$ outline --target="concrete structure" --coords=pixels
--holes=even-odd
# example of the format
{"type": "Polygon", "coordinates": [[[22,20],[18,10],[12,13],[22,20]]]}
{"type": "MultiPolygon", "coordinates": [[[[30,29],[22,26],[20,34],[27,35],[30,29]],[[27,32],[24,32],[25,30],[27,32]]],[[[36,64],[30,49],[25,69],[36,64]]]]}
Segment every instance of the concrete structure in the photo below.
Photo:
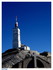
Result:
{"type": "Polygon", "coordinates": [[[49,55],[45,56],[46,54],[45,52],[45,55],[43,55],[41,54],[40,56],[40,52],[38,55],[37,51],[24,50],[14,49],[10,49],[8,50],[2,54],[2,68],[50,68],[51,66],[51,55],[50,55],[48,60],[48,56],[49,55]]]}
{"type": "Polygon", "coordinates": [[[30,50],[30,47],[26,46],[21,47],[21,43],[20,36],[20,29],[18,27],[17,16],[16,19],[15,28],[13,28],[13,48],[15,48],[19,49],[17,48],[25,50],[30,50]]]}
{"type": "Polygon", "coordinates": [[[21,47],[21,43],[20,36],[20,29],[18,27],[17,16],[16,19],[15,28],[13,30],[13,48],[17,48],[21,47]]]}
{"type": "Polygon", "coordinates": [[[26,50],[30,50],[30,47],[25,45],[21,44],[21,48],[20,49],[26,50]]]}

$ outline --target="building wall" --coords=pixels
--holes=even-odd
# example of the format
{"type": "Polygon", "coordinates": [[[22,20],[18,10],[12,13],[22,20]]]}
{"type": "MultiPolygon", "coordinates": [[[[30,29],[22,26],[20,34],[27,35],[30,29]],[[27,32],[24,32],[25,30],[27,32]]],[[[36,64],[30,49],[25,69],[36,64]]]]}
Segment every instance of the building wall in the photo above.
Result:
{"type": "Polygon", "coordinates": [[[14,28],[13,31],[13,48],[16,48],[21,47],[20,35],[20,29],[18,28],[14,28]]]}

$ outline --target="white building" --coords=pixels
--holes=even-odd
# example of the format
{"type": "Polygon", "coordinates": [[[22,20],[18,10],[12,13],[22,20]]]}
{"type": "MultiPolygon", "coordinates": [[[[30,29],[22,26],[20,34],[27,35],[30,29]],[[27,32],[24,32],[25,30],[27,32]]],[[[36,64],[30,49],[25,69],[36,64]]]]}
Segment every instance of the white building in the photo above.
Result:
{"type": "Polygon", "coordinates": [[[13,30],[13,48],[17,48],[25,50],[30,50],[30,47],[26,46],[21,47],[21,43],[20,36],[20,29],[18,27],[17,16],[16,19],[15,28],[13,30]]]}
{"type": "Polygon", "coordinates": [[[13,30],[13,48],[17,48],[21,47],[20,35],[20,29],[18,27],[17,16],[16,19],[15,28],[13,30]]]}

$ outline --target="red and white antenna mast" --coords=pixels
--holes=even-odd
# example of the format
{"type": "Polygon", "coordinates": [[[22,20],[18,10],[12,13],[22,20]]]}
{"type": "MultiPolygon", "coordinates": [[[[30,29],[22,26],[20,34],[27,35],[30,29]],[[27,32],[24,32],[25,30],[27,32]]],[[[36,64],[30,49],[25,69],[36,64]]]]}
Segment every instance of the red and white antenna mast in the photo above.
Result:
{"type": "Polygon", "coordinates": [[[17,15],[16,17],[16,22],[15,27],[19,27],[18,26],[17,15]]]}

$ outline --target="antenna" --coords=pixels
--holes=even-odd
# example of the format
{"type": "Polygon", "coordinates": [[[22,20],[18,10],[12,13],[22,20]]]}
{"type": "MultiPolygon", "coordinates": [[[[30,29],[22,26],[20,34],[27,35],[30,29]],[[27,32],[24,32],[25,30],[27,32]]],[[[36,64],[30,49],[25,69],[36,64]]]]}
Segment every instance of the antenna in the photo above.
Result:
{"type": "Polygon", "coordinates": [[[17,15],[16,17],[16,23],[17,21],[17,15]]]}
{"type": "Polygon", "coordinates": [[[16,21],[15,26],[17,29],[18,26],[17,17],[16,15],[16,21]]]}

